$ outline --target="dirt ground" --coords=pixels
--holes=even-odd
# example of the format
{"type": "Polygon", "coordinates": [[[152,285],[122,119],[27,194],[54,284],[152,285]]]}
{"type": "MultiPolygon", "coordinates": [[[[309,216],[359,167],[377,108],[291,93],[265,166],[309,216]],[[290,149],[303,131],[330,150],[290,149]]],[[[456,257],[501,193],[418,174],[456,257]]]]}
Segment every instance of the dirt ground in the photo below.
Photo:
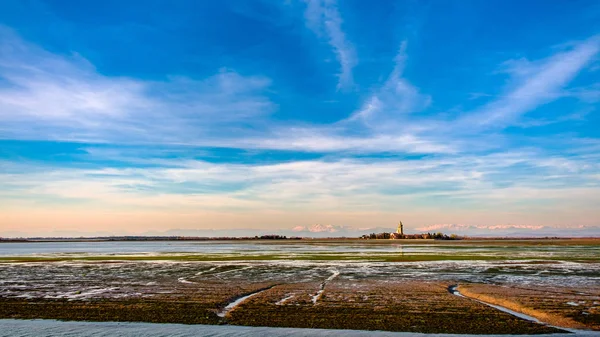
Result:
{"type": "Polygon", "coordinates": [[[426,333],[491,333],[508,334],[527,333],[527,334],[556,332],[557,330],[541,325],[522,320],[471,300],[451,295],[447,290],[447,285],[438,283],[416,282],[398,282],[368,281],[348,283],[332,281],[326,287],[321,297],[314,304],[308,294],[315,294],[319,288],[319,284],[289,284],[275,287],[249,299],[225,316],[228,323],[240,325],[269,326],[308,328],[379,330],[421,332],[426,333]],[[279,302],[283,299],[288,299],[283,303],[279,302]]]}
{"type": "Polygon", "coordinates": [[[223,324],[284,327],[405,331],[428,333],[463,333],[532,334],[557,332],[557,329],[523,320],[471,300],[452,295],[447,291],[448,284],[436,282],[371,280],[349,281],[332,278],[316,282],[292,282],[279,284],[238,282],[231,284],[220,283],[186,284],[170,294],[156,294],[151,298],[125,299],[105,298],[78,300],[31,298],[0,298],[0,318],[19,318],[24,319],[39,318],[69,320],[107,321],[133,321],[194,324],[223,324]],[[259,292],[241,303],[222,318],[217,315],[232,300],[253,292],[259,292]]]}

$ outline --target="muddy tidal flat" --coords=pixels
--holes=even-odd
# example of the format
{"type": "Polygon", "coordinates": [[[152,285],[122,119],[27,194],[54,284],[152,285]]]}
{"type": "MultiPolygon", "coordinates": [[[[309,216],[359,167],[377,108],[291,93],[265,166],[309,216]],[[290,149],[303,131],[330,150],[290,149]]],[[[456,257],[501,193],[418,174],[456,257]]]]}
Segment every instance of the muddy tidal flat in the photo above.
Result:
{"type": "Polygon", "coordinates": [[[140,322],[325,329],[374,330],[403,332],[469,334],[547,334],[574,331],[600,331],[600,240],[458,241],[454,242],[386,240],[348,241],[303,240],[291,242],[179,242],[67,242],[0,243],[0,319],[51,319],[73,321],[140,322]]]}

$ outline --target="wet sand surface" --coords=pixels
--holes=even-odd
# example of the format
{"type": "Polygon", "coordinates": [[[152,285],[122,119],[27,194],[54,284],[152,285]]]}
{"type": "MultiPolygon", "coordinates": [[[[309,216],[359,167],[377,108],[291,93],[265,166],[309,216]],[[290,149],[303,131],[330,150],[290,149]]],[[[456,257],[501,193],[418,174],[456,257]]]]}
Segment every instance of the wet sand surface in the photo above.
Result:
{"type": "MultiPolygon", "coordinates": [[[[172,323],[305,328],[399,331],[429,333],[480,334],[535,334],[561,332],[557,328],[524,320],[471,299],[458,297],[448,291],[449,286],[457,284],[464,295],[530,315],[553,326],[599,330],[600,263],[594,260],[599,247],[578,246],[573,249],[576,260],[557,260],[531,259],[533,248],[526,248],[526,259],[519,259],[520,252],[501,246],[493,251],[479,245],[475,247],[459,248],[461,254],[476,257],[466,261],[449,260],[400,262],[362,260],[346,260],[345,256],[353,254],[357,257],[394,253],[389,246],[370,246],[341,250],[344,258],[327,256],[327,260],[246,260],[247,254],[256,254],[254,250],[239,254],[238,261],[189,261],[177,255],[160,255],[161,259],[140,261],[105,257],[99,260],[58,259],[54,254],[52,262],[17,260],[0,262],[0,318],[172,323]],[[477,253],[505,256],[512,251],[513,256],[492,260],[476,260],[477,253]]],[[[437,253],[447,257],[454,247],[439,247],[437,253]]],[[[556,248],[543,246],[544,256],[556,248]]],[[[568,256],[564,251],[556,249],[559,257],[568,256]]],[[[314,256],[319,252],[313,247],[307,250],[314,256]]],[[[427,251],[423,248],[418,248],[417,255],[427,251]]],[[[399,253],[410,255],[405,247],[399,253]]],[[[228,251],[219,254],[235,255],[228,251]]]]}
{"type": "Polygon", "coordinates": [[[454,296],[447,291],[447,285],[435,282],[413,281],[392,282],[373,280],[365,280],[357,282],[331,281],[322,290],[320,282],[307,282],[279,284],[264,290],[265,283],[253,284],[237,282],[236,286],[214,284],[209,287],[190,284],[170,294],[154,294],[152,299],[131,300],[110,298],[67,299],[21,298],[7,298],[0,300],[0,318],[11,318],[28,319],[35,318],[96,321],[135,321],[165,323],[208,324],[222,324],[306,328],[402,331],[430,333],[476,333],[529,334],[557,332],[561,330],[523,320],[476,302],[454,296]],[[222,317],[217,315],[228,302],[247,293],[256,294],[235,306],[222,317]],[[317,299],[313,297],[321,291],[317,299]]]}
{"type": "Polygon", "coordinates": [[[309,296],[318,290],[317,284],[290,284],[273,288],[257,295],[244,302],[225,317],[230,324],[243,325],[335,329],[380,330],[432,333],[484,333],[492,331],[506,334],[515,333],[528,334],[557,332],[558,330],[522,320],[475,302],[449,295],[445,284],[414,281],[395,282],[365,281],[351,283],[344,281],[331,281],[315,304],[309,296]],[[276,304],[284,298],[289,298],[282,304],[276,304]]]}
{"type": "Polygon", "coordinates": [[[502,286],[483,284],[465,284],[458,288],[463,295],[480,300],[484,302],[501,306],[534,317],[539,320],[557,326],[579,329],[591,329],[600,331],[600,284],[596,287],[582,287],[574,288],[566,286],[560,287],[531,287],[515,285],[510,286],[506,285],[502,286]]]}

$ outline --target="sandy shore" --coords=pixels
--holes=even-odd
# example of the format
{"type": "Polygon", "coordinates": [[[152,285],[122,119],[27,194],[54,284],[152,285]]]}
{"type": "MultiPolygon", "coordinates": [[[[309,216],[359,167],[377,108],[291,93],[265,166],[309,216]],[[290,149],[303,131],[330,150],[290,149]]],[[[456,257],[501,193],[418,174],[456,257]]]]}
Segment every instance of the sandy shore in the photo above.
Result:
{"type": "Polygon", "coordinates": [[[549,288],[542,287],[512,286],[500,286],[485,284],[466,284],[458,287],[459,291],[465,296],[488,303],[501,306],[536,318],[541,321],[551,325],[568,328],[600,330],[600,288],[575,288],[565,287],[559,288],[555,287],[549,288]]]}

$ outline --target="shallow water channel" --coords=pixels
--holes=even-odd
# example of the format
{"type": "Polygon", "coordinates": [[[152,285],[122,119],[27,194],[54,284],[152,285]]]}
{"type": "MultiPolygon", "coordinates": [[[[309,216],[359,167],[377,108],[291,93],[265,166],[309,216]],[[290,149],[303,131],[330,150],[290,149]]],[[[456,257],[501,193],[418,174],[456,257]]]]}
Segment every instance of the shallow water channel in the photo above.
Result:
{"type": "MultiPolygon", "coordinates": [[[[454,337],[459,335],[441,334],[430,334],[395,332],[315,329],[279,328],[259,327],[196,325],[166,324],[140,323],[92,322],[67,322],[51,320],[14,320],[6,319],[0,321],[0,336],[12,337],[17,336],[23,337],[54,336],[94,336],[98,337],[107,336],[147,336],[152,337],[175,336],[258,336],[264,337],[277,336],[339,336],[412,337],[425,336],[454,337]]],[[[563,337],[598,336],[598,332],[578,332],[574,333],[562,333],[546,335],[531,335],[542,337],[563,337]]],[[[503,336],[501,335],[472,335],[476,336],[503,336]]]]}

